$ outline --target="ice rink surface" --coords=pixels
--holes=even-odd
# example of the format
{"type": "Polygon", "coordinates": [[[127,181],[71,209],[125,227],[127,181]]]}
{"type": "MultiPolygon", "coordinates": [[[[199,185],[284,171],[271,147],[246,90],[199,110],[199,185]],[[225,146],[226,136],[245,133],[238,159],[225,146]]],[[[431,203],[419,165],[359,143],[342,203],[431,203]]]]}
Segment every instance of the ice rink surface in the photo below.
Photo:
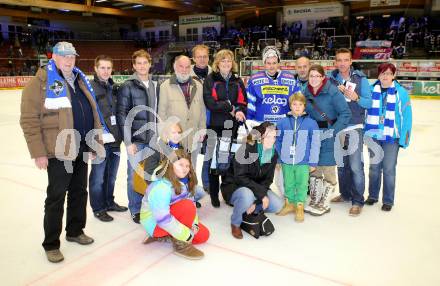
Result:
{"type": "MultiPolygon", "coordinates": [[[[19,123],[21,90],[0,91],[0,170],[0,215],[1,219],[0,238],[0,264],[2,285],[242,285],[397,285],[440,285],[440,186],[440,140],[440,101],[413,99],[413,132],[410,147],[399,152],[395,206],[389,214],[380,210],[381,204],[364,207],[360,217],[348,217],[349,203],[333,204],[331,212],[323,217],[313,217],[306,214],[304,224],[295,223],[293,216],[279,217],[269,214],[276,228],[273,236],[256,239],[246,234],[243,240],[234,239],[230,233],[230,217],[232,209],[223,203],[220,209],[213,209],[207,196],[201,201],[203,206],[199,211],[200,219],[210,230],[211,236],[207,243],[198,247],[205,252],[205,259],[198,261],[190,261],[174,255],[170,244],[157,243],[146,245],[140,243],[146,234],[141,226],[133,223],[128,213],[111,213],[115,220],[107,224],[96,219],[88,205],[88,219],[85,232],[96,240],[94,244],[83,246],[66,241],[64,230],[61,236],[61,250],[65,257],[64,261],[58,264],[49,263],[46,259],[41,243],[43,239],[43,214],[45,194],[47,183],[47,173],[36,168],[29,155],[19,123]]],[[[115,190],[116,202],[127,206],[126,183],[126,157],[123,151],[115,190]]]]}

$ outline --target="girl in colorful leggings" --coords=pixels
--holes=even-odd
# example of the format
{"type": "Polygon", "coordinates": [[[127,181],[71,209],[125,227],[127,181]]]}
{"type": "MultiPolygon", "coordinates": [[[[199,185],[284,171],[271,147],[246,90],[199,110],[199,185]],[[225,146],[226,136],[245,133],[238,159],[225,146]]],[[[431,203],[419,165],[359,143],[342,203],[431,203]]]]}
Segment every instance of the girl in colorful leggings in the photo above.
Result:
{"type": "Polygon", "coordinates": [[[146,230],[149,236],[144,242],[147,243],[158,241],[172,242],[175,254],[182,256],[189,259],[200,259],[204,256],[203,252],[194,247],[193,244],[199,244],[207,241],[209,237],[209,231],[204,225],[199,222],[196,208],[192,197],[194,196],[197,179],[191,164],[190,156],[181,149],[177,149],[166,157],[168,158],[162,162],[165,172],[164,176],[160,179],[152,183],[148,188],[142,202],[140,221],[146,230]]]}

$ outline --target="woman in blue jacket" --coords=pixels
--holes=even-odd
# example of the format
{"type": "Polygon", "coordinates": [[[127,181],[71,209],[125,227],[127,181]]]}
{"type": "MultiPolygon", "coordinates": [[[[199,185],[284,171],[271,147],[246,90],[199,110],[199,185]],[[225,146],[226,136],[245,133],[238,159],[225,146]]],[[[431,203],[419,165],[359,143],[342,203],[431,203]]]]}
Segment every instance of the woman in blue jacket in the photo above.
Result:
{"type": "Polygon", "coordinates": [[[368,144],[370,157],[369,178],[369,196],[365,203],[371,205],[377,203],[383,174],[383,182],[382,211],[390,211],[394,203],[396,169],[398,153],[400,147],[405,148],[409,145],[412,125],[412,112],[410,99],[406,90],[395,80],[396,68],[392,63],[384,63],[378,66],[378,75],[379,80],[372,85],[372,97],[373,103],[372,108],[367,110],[367,117],[365,127],[365,135],[372,138],[368,144]],[[373,145],[379,145],[383,152],[377,152],[373,145]]]}
{"type": "Polygon", "coordinates": [[[334,149],[335,143],[335,139],[338,133],[347,127],[351,117],[351,112],[344,97],[337,87],[326,78],[323,67],[319,65],[312,65],[309,71],[308,84],[304,91],[307,101],[306,111],[317,123],[321,131],[321,144],[318,165],[317,169],[310,174],[310,191],[311,201],[304,211],[314,215],[322,215],[330,211],[330,195],[334,190],[337,183],[336,176],[336,165],[334,149]]]}

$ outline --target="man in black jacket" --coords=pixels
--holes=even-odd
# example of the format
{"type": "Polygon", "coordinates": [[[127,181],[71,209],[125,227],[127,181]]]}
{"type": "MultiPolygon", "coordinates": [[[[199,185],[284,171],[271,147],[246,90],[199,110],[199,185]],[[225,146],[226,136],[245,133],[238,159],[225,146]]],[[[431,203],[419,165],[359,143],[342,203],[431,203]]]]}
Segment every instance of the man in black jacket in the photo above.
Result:
{"type": "Polygon", "coordinates": [[[129,204],[128,207],[131,213],[134,223],[139,223],[142,198],[141,194],[135,192],[133,188],[133,176],[138,164],[152,154],[151,150],[148,148],[150,142],[156,133],[158,98],[159,92],[157,82],[152,80],[149,71],[152,61],[151,56],[144,50],[139,50],[133,53],[132,58],[133,68],[135,72],[119,89],[118,93],[117,112],[117,122],[126,147],[128,156],[127,167],[127,191],[129,204]]]}
{"type": "Polygon", "coordinates": [[[116,93],[117,87],[112,80],[111,76],[113,65],[113,61],[109,56],[101,55],[95,59],[95,74],[94,79],[91,83],[95,93],[96,99],[110,133],[114,136],[115,142],[105,144],[104,146],[106,151],[105,158],[97,158],[94,160],[89,178],[89,186],[90,204],[94,213],[95,217],[104,222],[112,221],[114,219],[106,211],[113,211],[124,212],[129,208],[118,205],[114,200],[114,189],[120,158],[120,150],[121,138],[116,119],[116,93]]]}

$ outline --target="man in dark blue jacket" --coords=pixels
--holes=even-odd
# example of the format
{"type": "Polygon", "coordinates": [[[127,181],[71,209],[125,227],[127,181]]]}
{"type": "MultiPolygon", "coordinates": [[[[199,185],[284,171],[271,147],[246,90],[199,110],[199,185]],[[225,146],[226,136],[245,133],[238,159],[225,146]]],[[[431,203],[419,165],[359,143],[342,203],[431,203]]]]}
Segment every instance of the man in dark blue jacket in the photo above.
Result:
{"type": "Polygon", "coordinates": [[[114,200],[114,189],[120,158],[120,150],[121,138],[116,118],[116,95],[117,87],[114,83],[111,77],[113,62],[112,58],[104,55],[99,55],[95,60],[95,74],[94,79],[91,83],[95,93],[96,99],[110,133],[114,136],[115,141],[104,145],[106,153],[104,158],[98,158],[93,162],[91,172],[89,178],[89,187],[90,203],[95,217],[104,222],[112,221],[113,217],[108,214],[107,211],[113,211],[124,212],[129,208],[118,205],[114,200]]]}
{"type": "Polygon", "coordinates": [[[334,203],[348,201],[352,201],[352,206],[349,212],[350,216],[358,216],[361,212],[364,202],[365,177],[363,165],[363,131],[365,119],[365,111],[372,106],[372,100],[369,82],[364,74],[360,71],[353,69],[352,64],[352,55],[350,50],[342,48],[337,50],[335,64],[337,69],[331,72],[330,79],[344,95],[352,114],[348,127],[344,129],[340,139],[343,147],[348,155],[344,156],[343,161],[343,166],[338,166],[338,174],[340,195],[330,201],[334,203]],[[354,137],[358,137],[357,141],[354,137]]]}

